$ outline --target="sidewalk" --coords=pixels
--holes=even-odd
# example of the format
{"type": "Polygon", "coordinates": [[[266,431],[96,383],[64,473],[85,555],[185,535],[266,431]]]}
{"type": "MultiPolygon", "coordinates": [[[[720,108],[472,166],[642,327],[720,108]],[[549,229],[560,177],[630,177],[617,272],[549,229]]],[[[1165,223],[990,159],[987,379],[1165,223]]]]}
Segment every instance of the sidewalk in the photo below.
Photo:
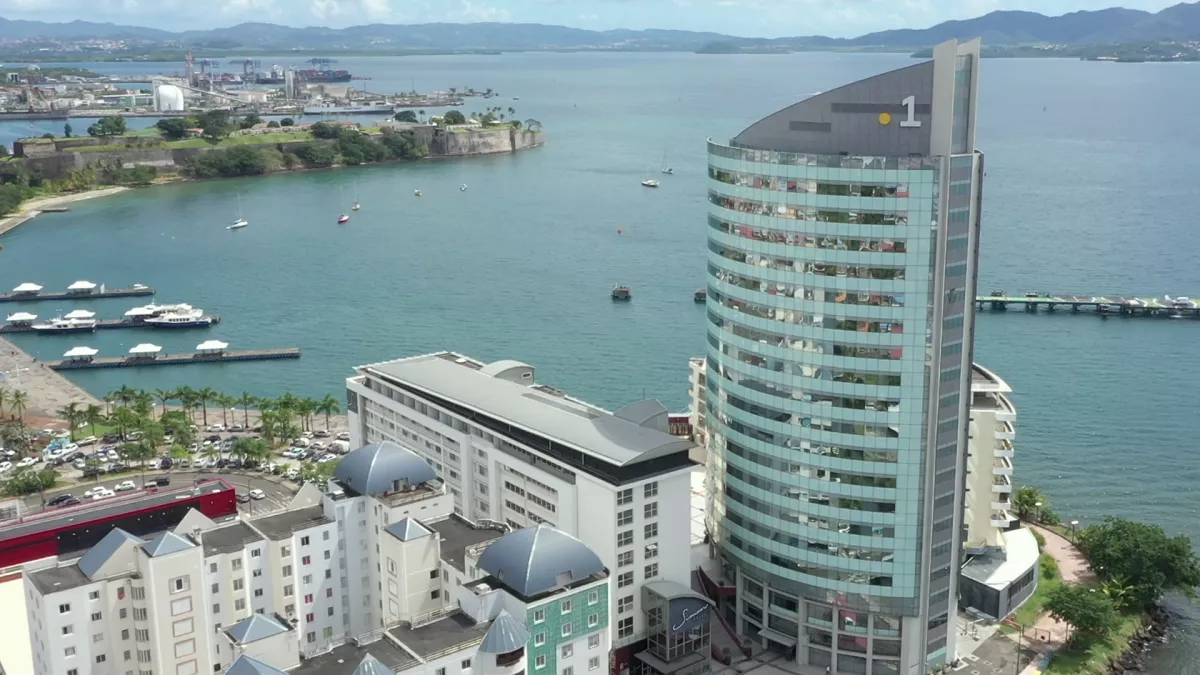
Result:
{"type": "MultiPolygon", "coordinates": [[[[1066,538],[1059,534],[1036,525],[1028,525],[1036,532],[1044,538],[1045,543],[1041,552],[1051,555],[1058,563],[1061,578],[1066,584],[1091,583],[1096,580],[1096,576],[1079,550],[1066,538]]],[[[1030,629],[1026,629],[1023,640],[1031,644],[1038,644],[1042,657],[1023,670],[1020,675],[1039,675],[1042,671],[1041,666],[1046,660],[1047,655],[1056,651],[1064,645],[1069,634],[1069,625],[1044,613],[1030,629]]]]}

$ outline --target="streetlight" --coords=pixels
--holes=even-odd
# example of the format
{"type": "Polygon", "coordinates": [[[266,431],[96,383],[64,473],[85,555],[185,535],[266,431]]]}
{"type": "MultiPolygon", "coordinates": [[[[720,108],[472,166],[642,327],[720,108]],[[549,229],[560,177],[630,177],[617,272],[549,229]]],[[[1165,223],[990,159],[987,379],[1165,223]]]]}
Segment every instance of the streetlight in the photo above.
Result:
{"type": "Polygon", "coordinates": [[[1035,512],[1035,525],[1040,523],[1040,511],[1043,506],[1043,502],[1038,500],[1035,504],[1036,511],[1035,512]]]}
{"type": "Polygon", "coordinates": [[[1076,530],[1079,524],[1079,520],[1072,520],[1069,524],[1071,528],[1071,539],[1072,543],[1075,543],[1075,538],[1076,530]]]}

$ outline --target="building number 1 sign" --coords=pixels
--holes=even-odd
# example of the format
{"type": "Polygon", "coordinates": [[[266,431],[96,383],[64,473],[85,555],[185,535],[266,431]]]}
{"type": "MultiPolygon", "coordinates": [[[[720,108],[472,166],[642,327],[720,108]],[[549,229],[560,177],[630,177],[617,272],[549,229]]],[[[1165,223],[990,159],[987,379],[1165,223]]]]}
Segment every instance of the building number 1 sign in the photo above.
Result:
{"type": "Polygon", "coordinates": [[[900,121],[899,126],[907,128],[920,128],[921,122],[915,119],[915,97],[911,95],[902,100],[902,104],[905,108],[906,112],[906,119],[900,121]]]}

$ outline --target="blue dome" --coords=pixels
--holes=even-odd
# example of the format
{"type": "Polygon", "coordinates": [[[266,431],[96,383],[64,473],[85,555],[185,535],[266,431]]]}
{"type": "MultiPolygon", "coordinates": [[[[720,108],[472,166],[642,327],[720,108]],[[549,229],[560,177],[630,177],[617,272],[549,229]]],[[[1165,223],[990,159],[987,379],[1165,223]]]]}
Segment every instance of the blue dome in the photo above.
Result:
{"type": "Polygon", "coordinates": [[[488,546],[479,559],[478,567],[524,597],[529,598],[608,572],[598,556],[582,542],[552,527],[543,524],[534,527],[518,530],[502,537],[488,546]]]}
{"type": "Polygon", "coordinates": [[[408,490],[437,479],[436,474],[426,461],[413,452],[391,441],[382,442],[361,447],[347,454],[335,469],[334,478],[355,492],[366,495],[377,496],[408,490]]]}

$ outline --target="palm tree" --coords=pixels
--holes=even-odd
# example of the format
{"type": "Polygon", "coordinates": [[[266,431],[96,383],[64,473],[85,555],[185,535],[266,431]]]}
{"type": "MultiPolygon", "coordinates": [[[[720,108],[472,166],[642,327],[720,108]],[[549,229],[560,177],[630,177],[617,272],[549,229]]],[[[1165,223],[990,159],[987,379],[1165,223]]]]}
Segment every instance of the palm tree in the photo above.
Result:
{"type": "Polygon", "coordinates": [[[113,404],[117,399],[116,392],[111,392],[102,397],[105,404],[105,416],[111,415],[112,411],[113,404]]]}
{"type": "Polygon", "coordinates": [[[213,468],[217,468],[217,463],[221,458],[221,449],[219,444],[212,444],[201,449],[201,455],[203,459],[210,461],[213,468]]]}
{"type": "Polygon", "coordinates": [[[111,416],[111,419],[116,426],[119,433],[123,439],[129,430],[137,427],[140,421],[135,412],[125,407],[118,407],[111,416]]]}
{"type": "Polygon", "coordinates": [[[1040,489],[1032,486],[1023,486],[1017,490],[1010,501],[1016,512],[1019,519],[1026,520],[1031,520],[1035,515],[1040,503],[1041,507],[1045,507],[1049,504],[1049,500],[1040,489]]]}
{"type": "Polygon", "coordinates": [[[191,418],[197,402],[197,392],[190,387],[186,386],[182,386],[176,390],[176,398],[180,401],[181,405],[191,418]]]}
{"type": "Polygon", "coordinates": [[[8,393],[6,389],[0,387],[0,416],[4,415],[3,414],[5,400],[8,398],[8,393]]]}
{"type": "Polygon", "coordinates": [[[145,391],[138,390],[134,392],[132,400],[132,406],[135,412],[140,416],[147,419],[153,412],[153,396],[145,391]]]}
{"type": "Polygon", "coordinates": [[[223,394],[219,394],[219,401],[222,407],[222,415],[223,423],[227,428],[228,424],[227,414],[231,409],[235,410],[240,400],[238,397],[223,394]]]}
{"type": "Polygon", "coordinates": [[[173,410],[168,412],[161,422],[165,429],[170,429],[174,430],[173,441],[176,444],[180,444],[186,447],[195,441],[196,433],[193,429],[191,421],[185,412],[178,410],[173,410]]]}
{"type": "Polygon", "coordinates": [[[72,402],[56,411],[59,417],[67,422],[69,426],[69,437],[71,442],[76,441],[76,427],[80,420],[81,412],[77,409],[78,403],[72,402]]]}
{"type": "Polygon", "coordinates": [[[189,457],[189,453],[186,447],[177,443],[176,443],[171,446],[167,452],[167,456],[172,459],[172,464],[168,471],[172,471],[175,466],[179,464],[181,460],[189,457]]]}
{"type": "Polygon", "coordinates": [[[92,404],[87,407],[82,413],[82,421],[90,425],[91,429],[91,436],[95,437],[95,425],[104,420],[103,410],[100,406],[92,404]]]}
{"type": "Polygon", "coordinates": [[[312,416],[315,411],[317,406],[317,402],[310,398],[301,398],[297,403],[295,409],[300,418],[302,430],[311,430],[311,422],[312,416]]]}
{"type": "Polygon", "coordinates": [[[324,414],[326,419],[326,431],[330,426],[330,419],[332,414],[339,414],[341,410],[340,405],[338,400],[330,394],[326,394],[324,398],[318,403],[315,412],[319,414],[324,414]]]}
{"type": "Polygon", "coordinates": [[[156,389],[154,395],[160,402],[162,409],[160,419],[166,415],[168,402],[177,398],[177,392],[174,390],[168,390],[156,389]]]}
{"type": "Polygon", "coordinates": [[[202,415],[203,425],[207,428],[207,404],[214,401],[217,394],[212,388],[207,387],[196,392],[196,399],[202,407],[202,415]]]}
{"type": "Polygon", "coordinates": [[[243,407],[244,415],[244,426],[249,429],[248,411],[251,406],[256,404],[257,399],[248,392],[243,392],[237,402],[243,407]]]}
{"type": "Polygon", "coordinates": [[[26,409],[27,395],[23,390],[14,390],[10,396],[10,413],[14,413],[17,419],[23,422],[23,415],[26,409]]]}
{"type": "Polygon", "coordinates": [[[115,394],[116,400],[123,405],[128,405],[136,398],[136,390],[135,390],[127,385],[123,385],[115,394]]]}

